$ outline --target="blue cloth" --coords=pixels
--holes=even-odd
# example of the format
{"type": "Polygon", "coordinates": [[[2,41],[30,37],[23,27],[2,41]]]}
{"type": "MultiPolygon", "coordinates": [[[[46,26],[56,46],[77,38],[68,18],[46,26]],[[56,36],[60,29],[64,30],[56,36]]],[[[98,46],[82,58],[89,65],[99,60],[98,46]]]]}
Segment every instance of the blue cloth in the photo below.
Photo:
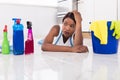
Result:
{"type": "MultiPolygon", "coordinates": [[[[11,44],[10,49],[10,53],[14,52],[13,51],[13,46],[11,44]]],[[[2,51],[2,46],[0,46],[0,54],[2,51]]]]}
{"type": "Polygon", "coordinates": [[[38,44],[42,45],[44,40],[42,39],[38,41],[38,44]]]}

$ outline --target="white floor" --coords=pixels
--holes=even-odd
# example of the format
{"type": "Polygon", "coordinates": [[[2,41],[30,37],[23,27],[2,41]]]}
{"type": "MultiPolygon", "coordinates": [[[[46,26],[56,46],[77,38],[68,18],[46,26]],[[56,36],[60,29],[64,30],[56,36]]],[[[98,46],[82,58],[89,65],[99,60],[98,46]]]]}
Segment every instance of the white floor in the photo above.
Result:
{"type": "Polygon", "coordinates": [[[84,44],[88,46],[89,50],[89,53],[74,53],[56,52],[42,52],[40,49],[40,45],[37,44],[37,42],[35,42],[35,53],[30,55],[22,55],[16,56],[12,54],[8,55],[4,55],[0,54],[0,80],[120,80],[120,53],[119,49],[117,54],[106,55],[98,54],[93,53],[92,48],[92,43],[90,39],[85,39],[84,42],[84,44]]]}

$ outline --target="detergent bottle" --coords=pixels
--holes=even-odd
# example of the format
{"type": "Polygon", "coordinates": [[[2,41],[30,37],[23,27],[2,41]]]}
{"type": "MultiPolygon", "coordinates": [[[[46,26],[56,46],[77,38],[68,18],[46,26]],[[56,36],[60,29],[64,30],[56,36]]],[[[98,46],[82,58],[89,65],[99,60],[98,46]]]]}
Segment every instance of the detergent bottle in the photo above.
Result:
{"type": "Polygon", "coordinates": [[[24,32],[23,34],[24,30],[23,32],[24,26],[20,23],[21,19],[17,18],[13,18],[12,20],[14,20],[13,31],[13,54],[15,55],[19,55],[24,54],[24,32]]]}
{"type": "Polygon", "coordinates": [[[32,27],[32,22],[28,21],[27,20],[27,25],[28,33],[27,40],[25,42],[25,54],[29,54],[34,53],[34,41],[33,36],[32,29],[31,25],[32,27]]]}
{"type": "Polygon", "coordinates": [[[8,39],[7,34],[7,26],[6,24],[3,31],[3,35],[2,48],[2,54],[9,54],[10,52],[10,48],[8,39]]]}

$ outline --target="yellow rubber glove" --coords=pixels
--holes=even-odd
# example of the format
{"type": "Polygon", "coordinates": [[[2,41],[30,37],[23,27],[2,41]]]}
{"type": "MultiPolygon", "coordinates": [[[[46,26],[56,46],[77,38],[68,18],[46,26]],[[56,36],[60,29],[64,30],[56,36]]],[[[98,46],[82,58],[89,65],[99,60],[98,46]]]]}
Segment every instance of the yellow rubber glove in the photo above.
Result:
{"type": "MultiPolygon", "coordinates": [[[[114,30],[115,28],[115,22],[117,21],[112,21],[111,23],[110,30],[114,30]]],[[[113,37],[115,34],[115,30],[113,33],[113,37]]]]}
{"type": "Polygon", "coordinates": [[[114,35],[116,39],[119,39],[120,37],[120,21],[112,21],[112,23],[110,29],[110,30],[114,30],[113,35],[113,37],[114,35]]]}

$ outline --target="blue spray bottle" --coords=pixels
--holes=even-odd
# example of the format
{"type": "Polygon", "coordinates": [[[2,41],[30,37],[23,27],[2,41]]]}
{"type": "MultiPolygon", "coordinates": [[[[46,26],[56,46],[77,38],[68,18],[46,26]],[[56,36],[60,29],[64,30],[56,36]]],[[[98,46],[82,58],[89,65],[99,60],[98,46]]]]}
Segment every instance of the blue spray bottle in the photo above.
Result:
{"type": "Polygon", "coordinates": [[[24,26],[21,24],[20,23],[21,19],[17,18],[13,18],[12,20],[14,20],[13,31],[13,54],[15,55],[19,55],[24,54],[24,35],[23,30],[24,26]]]}

